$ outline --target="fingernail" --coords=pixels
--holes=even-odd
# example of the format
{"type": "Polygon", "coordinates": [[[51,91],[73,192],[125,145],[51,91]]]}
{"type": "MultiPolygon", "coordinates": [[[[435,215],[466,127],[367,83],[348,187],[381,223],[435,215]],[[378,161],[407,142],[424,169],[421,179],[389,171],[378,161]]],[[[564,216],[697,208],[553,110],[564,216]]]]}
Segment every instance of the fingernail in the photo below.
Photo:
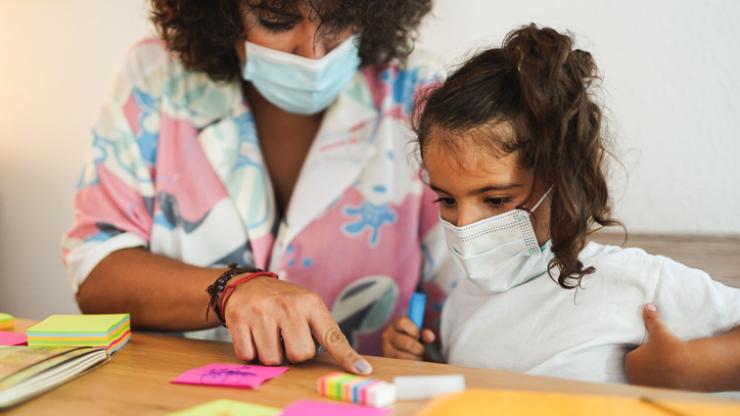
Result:
{"type": "Polygon", "coordinates": [[[357,372],[363,374],[368,374],[372,372],[372,368],[370,364],[366,361],[363,359],[359,359],[354,363],[354,367],[357,372]]]}
{"type": "Polygon", "coordinates": [[[655,305],[650,303],[651,304],[646,304],[645,307],[648,311],[655,312],[657,312],[657,309],[655,305]]]}

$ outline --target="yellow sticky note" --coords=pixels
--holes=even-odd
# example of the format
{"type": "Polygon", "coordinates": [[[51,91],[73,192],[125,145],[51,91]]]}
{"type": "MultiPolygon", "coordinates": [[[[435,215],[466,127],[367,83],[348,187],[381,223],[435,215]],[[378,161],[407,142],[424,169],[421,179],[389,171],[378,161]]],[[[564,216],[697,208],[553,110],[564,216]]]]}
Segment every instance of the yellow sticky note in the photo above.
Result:
{"type": "Polygon", "coordinates": [[[170,414],[173,416],[262,416],[278,416],[281,410],[277,408],[225,399],[219,399],[180,411],[170,414]]]}
{"type": "Polygon", "coordinates": [[[493,390],[478,390],[473,389],[437,398],[423,408],[419,415],[431,416],[457,414],[469,416],[486,415],[531,416],[540,415],[587,416],[593,415],[612,416],[630,415],[635,416],[666,416],[665,412],[642,402],[637,398],[533,392],[493,390]]]}
{"type": "Polygon", "coordinates": [[[0,313],[0,330],[2,330],[13,329],[14,325],[14,318],[12,315],[4,313],[0,313]]]}
{"type": "Polygon", "coordinates": [[[70,333],[77,334],[83,333],[88,334],[100,334],[104,335],[111,331],[114,327],[121,323],[126,323],[129,319],[129,314],[88,314],[86,315],[52,315],[43,321],[31,327],[28,331],[30,336],[36,333],[51,334],[66,334],[70,333]]]}

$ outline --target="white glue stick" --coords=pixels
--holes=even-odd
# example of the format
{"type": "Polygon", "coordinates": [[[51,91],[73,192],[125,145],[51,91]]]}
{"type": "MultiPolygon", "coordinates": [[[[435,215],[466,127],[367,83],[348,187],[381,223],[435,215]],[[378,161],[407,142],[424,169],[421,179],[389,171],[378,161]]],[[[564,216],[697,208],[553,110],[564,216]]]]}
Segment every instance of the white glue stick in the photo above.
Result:
{"type": "Polygon", "coordinates": [[[434,375],[432,376],[399,376],[394,378],[394,382],[397,392],[397,398],[400,400],[408,400],[423,399],[465,390],[465,380],[463,375],[434,375]]]}

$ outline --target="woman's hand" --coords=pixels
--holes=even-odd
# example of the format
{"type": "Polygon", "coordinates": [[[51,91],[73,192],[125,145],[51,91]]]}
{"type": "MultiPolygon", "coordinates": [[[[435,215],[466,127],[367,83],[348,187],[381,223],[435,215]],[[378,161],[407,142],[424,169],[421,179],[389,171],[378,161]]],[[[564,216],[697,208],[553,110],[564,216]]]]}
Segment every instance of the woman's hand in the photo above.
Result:
{"type": "MultiPolygon", "coordinates": [[[[424,350],[424,345],[419,340],[419,328],[407,317],[403,316],[396,319],[392,324],[387,327],[382,336],[382,355],[385,357],[414,360],[419,361],[423,360],[424,350]]],[[[430,329],[423,329],[421,332],[421,338],[424,343],[428,344],[435,342],[435,335],[430,329]]]]}
{"type": "Polygon", "coordinates": [[[683,341],[671,332],[663,323],[654,305],[646,305],[643,310],[643,316],[648,334],[647,342],[626,355],[625,364],[626,375],[631,383],[651,386],[700,391],[720,391],[740,389],[740,326],[720,335],[687,341],[683,341]]]}
{"type": "Polygon", "coordinates": [[[346,370],[353,373],[366,375],[372,372],[372,366],[352,349],[318,294],[294,284],[268,277],[259,277],[238,286],[226,304],[224,315],[231,334],[236,355],[240,360],[251,361],[257,359],[262,363],[268,365],[280,365],[284,356],[289,362],[296,363],[309,360],[317,354],[315,340],[346,370]]]}

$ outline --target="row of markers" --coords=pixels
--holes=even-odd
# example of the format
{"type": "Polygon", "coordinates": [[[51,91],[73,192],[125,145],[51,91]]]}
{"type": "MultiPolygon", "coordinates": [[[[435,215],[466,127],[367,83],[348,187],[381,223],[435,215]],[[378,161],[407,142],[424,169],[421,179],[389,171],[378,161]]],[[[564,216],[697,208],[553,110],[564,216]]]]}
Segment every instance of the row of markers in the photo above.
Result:
{"type": "Polygon", "coordinates": [[[334,372],[318,379],[317,384],[318,392],[323,396],[334,399],[375,407],[384,407],[393,404],[396,400],[396,387],[392,384],[386,382],[339,372],[334,372]]]}

